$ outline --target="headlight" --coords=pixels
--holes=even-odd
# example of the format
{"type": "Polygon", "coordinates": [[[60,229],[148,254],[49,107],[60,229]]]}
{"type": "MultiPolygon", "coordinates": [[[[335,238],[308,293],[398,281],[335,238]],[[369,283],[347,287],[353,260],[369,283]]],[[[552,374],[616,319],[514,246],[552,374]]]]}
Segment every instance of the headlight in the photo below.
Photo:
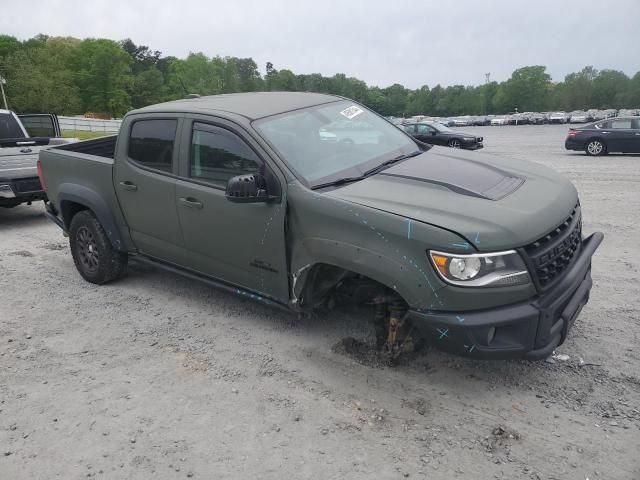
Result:
{"type": "Polygon", "coordinates": [[[429,251],[429,255],[436,270],[443,279],[448,283],[455,285],[473,287],[491,287],[520,285],[530,283],[530,278],[527,268],[519,254],[513,250],[508,251],[482,254],[453,254],[436,251],[429,251]]]}

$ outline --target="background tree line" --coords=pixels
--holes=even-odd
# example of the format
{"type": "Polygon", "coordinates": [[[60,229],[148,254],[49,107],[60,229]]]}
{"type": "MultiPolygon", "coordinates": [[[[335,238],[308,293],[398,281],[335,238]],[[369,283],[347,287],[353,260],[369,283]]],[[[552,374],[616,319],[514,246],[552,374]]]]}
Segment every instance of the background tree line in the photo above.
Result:
{"type": "Polygon", "coordinates": [[[624,72],[613,70],[596,70],[591,65],[568,75],[560,82],[553,82],[543,66],[528,66],[517,69],[507,81],[491,82],[476,86],[423,86],[414,90],[395,84],[385,88],[367,85],[364,81],[342,74],[326,77],[320,74],[297,74],[287,69],[276,69],[272,63],[267,63],[265,76],[261,75],[254,60],[250,58],[222,57],[209,57],[202,53],[190,53],[187,58],[164,57],[161,53],[127,39],[120,42],[104,39],[83,39],[39,35],[23,42],[6,35],[0,35],[0,75],[6,79],[5,88],[10,107],[19,112],[49,112],[72,115],[88,112],[104,112],[118,118],[132,108],[185,97],[185,93],[197,93],[201,95],[255,91],[309,91],[341,95],[359,101],[383,115],[404,116],[423,114],[446,116],[508,113],[514,111],[542,111],[599,108],[640,108],[640,71],[630,78],[624,72]]]}

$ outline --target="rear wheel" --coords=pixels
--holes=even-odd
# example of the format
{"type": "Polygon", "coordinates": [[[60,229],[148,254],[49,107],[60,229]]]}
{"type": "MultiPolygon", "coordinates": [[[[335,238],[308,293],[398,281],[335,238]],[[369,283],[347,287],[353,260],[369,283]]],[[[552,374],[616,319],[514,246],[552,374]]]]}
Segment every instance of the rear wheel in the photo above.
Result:
{"type": "Polygon", "coordinates": [[[94,284],[103,284],[120,277],[126,272],[127,254],[114,250],[103,228],[93,213],[87,210],[83,210],[76,214],[71,221],[69,232],[71,252],[77,269],[84,279],[94,284]]]}
{"type": "Polygon", "coordinates": [[[592,156],[598,156],[607,154],[606,146],[603,141],[597,139],[589,140],[585,146],[585,151],[587,155],[592,156]]]}
{"type": "Polygon", "coordinates": [[[452,148],[461,148],[461,144],[460,140],[456,139],[453,139],[449,141],[447,145],[452,148]]]}

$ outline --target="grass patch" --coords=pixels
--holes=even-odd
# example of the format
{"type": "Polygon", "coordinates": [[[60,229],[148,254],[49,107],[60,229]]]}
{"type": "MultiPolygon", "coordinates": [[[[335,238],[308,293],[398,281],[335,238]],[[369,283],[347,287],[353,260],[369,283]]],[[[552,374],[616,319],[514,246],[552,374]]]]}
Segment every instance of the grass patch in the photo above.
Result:
{"type": "Polygon", "coordinates": [[[81,140],[85,140],[97,138],[105,136],[114,135],[116,132],[97,132],[74,130],[62,130],[61,133],[62,137],[69,138],[78,138],[81,140]]]}

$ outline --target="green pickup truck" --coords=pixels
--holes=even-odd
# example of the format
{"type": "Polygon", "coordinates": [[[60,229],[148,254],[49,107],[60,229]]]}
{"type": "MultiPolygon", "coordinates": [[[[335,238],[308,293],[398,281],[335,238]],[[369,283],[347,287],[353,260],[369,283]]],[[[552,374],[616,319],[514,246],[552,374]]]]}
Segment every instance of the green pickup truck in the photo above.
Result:
{"type": "Polygon", "coordinates": [[[554,171],[537,164],[426,145],[415,140],[367,108],[345,98],[314,93],[266,92],[192,98],[146,107],[126,114],[119,135],[41,151],[38,169],[48,196],[47,215],[69,235],[74,264],[86,280],[100,285],[124,275],[128,259],[145,262],[198,279],[256,301],[298,313],[349,302],[370,306],[381,348],[401,352],[410,338],[427,338],[439,349],[477,359],[545,358],[563,341],[589,296],[591,285],[591,258],[604,236],[598,232],[583,238],[580,203],[574,185],[554,171]],[[349,139],[347,127],[332,135],[332,127],[357,121],[358,138],[349,139]]]}

